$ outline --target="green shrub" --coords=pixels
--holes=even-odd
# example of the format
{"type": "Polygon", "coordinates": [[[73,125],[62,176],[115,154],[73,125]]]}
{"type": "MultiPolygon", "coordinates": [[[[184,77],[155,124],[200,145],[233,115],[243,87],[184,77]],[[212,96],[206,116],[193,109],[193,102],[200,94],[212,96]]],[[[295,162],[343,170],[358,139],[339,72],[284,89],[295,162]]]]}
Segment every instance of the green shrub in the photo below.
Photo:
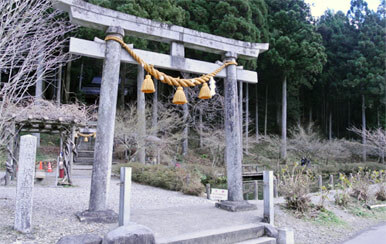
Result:
{"type": "Polygon", "coordinates": [[[161,165],[146,165],[138,163],[130,163],[126,164],[120,164],[114,167],[114,173],[119,174],[120,167],[132,167],[132,177],[133,181],[140,183],[175,191],[181,191],[185,194],[194,195],[200,195],[204,191],[204,187],[201,183],[200,175],[196,172],[183,167],[172,167],[161,165]]]}
{"type": "Polygon", "coordinates": [[[334,197],[335,199],[335,204],[336,204],[343,207],[347,207],[350,201],[350,197],[349,193],[348,193],[351,186],[352,185],[349,179],[343,174],[339,173],[339,180],[340,182],[337,186],[338,192],[337,190],[334,197]]]}

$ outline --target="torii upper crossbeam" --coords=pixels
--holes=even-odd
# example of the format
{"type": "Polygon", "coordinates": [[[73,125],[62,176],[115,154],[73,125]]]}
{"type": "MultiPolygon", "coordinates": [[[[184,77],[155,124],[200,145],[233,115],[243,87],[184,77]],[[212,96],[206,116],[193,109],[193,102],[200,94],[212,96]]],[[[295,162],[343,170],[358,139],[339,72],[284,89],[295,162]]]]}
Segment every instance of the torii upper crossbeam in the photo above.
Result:
{"type": "MultiPolygon", "coordinates": [[[[171,43],[171,59],[178,60],[184,59],[184,51],[185,47],[223,55],[224,62],[235,62],[237,58],[253,59],[268,49],[268,43],[252,43],[235,40],[192,30],[180,26],[170,25],[151,20],[141,18],[96,6],[80,0],[56,0],[55,7],[69,12],[72,22],[88,27],[105,30],[107,35],[122,38],[125,34],[157,41],[171,43]]],[[[83,217],[90,214],[92,219],[100,215],[100,211],[112,212],[107,210],[107,199],[111,169],[117,96],[120,63],[122,59],[122,50],[120,44],[113,40],[109,40],[99,47],[104,49],[105,54],[99,56],[104,57],[104,61],[100,94],[97,131],[92,178],[89,210],[84,212],[83,217]]],[[[225,75],[225,128],[226,140],[225,159],[227,167],[228,197],[230,209],[249,208],[243,200],[242,187],[242,153],[240,124],[238,106],[237,86],[238,72],[236,65],[232,64],[226,67],[225,75]]],[[[143,70],[137,74],[143,75],[143,70]]],[[[175,70],[181,70],[180,66],[175,70]]],[[[193,72],[197,73],[197,67],[193,72]]],[[[245,71],[253,74],[253,71],[245,71]]],[[[193,63],[199,64],[198,60],[193,63]]],[[[111,221],[112,217],[106,219],[111,221]]]]}

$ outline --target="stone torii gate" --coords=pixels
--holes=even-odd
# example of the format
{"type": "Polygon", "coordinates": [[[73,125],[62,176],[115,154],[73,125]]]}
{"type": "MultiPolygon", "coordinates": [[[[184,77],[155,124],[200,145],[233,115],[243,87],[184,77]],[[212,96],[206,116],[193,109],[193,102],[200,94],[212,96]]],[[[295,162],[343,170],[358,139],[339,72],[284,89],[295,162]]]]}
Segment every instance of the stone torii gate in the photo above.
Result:
{"type": "MultiPolygon", "coordinates": [[[[90,4],[80,0],[58,0],[54,6],[69,13],[71,22],[83,26],[103,30],[107,30],[105,35],[123,38],[124,34],[156,41],[170,43],[171,47],[170,55],[135,49],[134,50],[144,61],[158,68],[198,74],[209,73],[218,68],[219,64],[185,58],[185,47],[189,48],[222,55],[225,61],[236,61],[237,58],[256,59],[259,54],[267,50],[269,45],[265,43],[250,43],[217,36],[189,29],[179,26],[171,25],[122,13],[90,4]]],[[[70,53],[91,57],[104,59],[98,116],[97,134],[92,175],[89,209],[81,214],[84,218],[94,219],[101,217],[108,221],[113,221],[114,213],[106,206],[111,170],[114,130],[119,76],[120,62],[137,63],[126,51],[122,49],[120,44],[114,40],[102,41],[90,41],[74,38],[70,39],[70,53]]],[[[229,65],[215,76],[225,78],[225,125],[226,141],[225,158],[227,170],[228,194],[228,201],[217,206],[229,210],[247,209],[252,207],[243,201],[242,186],[242,162],[241,137],[237,88],[237,81],[252,83],[257,83],[257,72],[249,71],[235,65],[229,65]]],[[[144,76],[143,68],[139,66],[138,80],[143,80],[144,76]]]]}

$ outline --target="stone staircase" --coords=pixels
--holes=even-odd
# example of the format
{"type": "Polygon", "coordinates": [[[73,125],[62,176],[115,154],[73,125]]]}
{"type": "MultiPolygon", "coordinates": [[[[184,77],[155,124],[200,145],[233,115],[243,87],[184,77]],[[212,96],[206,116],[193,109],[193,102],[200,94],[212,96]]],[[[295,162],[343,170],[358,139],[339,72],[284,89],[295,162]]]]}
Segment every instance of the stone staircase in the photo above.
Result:
{"type": "Polygon", "coordinates": [[[247,224],[243,225],[217,229],[204,231],[193,233],[189,233],[174,237],[170,238],[165,238],[157,240],[157,244],[276,244],[276,239],[272,237],[268,237],[267,234],[266,225],[262,224],[247,224]]]}
{"type": "Polygon", "coordinates": [[[81,137],[79,144],[77,148],[78,153],[77,156],[74,157],[74,164],[83,165],[92,165],[94,160],[94,153],[95,139],[91,137],[90,137],[88,142],[84,142],[81,137]]]}

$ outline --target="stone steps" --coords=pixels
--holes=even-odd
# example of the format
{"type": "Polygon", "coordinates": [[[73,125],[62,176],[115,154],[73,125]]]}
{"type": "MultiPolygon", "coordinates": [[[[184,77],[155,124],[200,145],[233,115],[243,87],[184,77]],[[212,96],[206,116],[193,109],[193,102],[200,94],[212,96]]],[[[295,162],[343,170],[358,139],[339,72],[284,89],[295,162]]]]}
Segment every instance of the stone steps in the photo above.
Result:
{"type": "Polygon", "coordinates": [[[240,242],[234,243],[237,244],[275,244],[277,243],[275,238],[269,237],[259,237],[259,238],[248,240],[240,242]]]}
{"type": "Polygon", "coordinates": [[[77,155],[78,156],[74,157],[74,163],[80,165],[92,165],[94,161],[94,155],[95,139],[91,137],[88,142],[84,142],[83,140],[79,141],[79,143],[77,146],[77,155]]]}
{"type": "Polygon", "coordinates": [[[78,151],[78,155],[76,155],[80,158],[92,158],[94,155],[94,151],[92,150],[83,150],[85,151],[81,150],[83,151],[78,151]]]}
{"type": "Polygon", "coordinates": [[[170,238],[164,238],[157,240],[157,244],[232,244],[230,243],[251,244],[255,243],[258,244],[275,244],[276,242],[275,238],[265,237],[265,226],[262,224],[248,224],[244,225],[223,228],[192,233],[189,233],[174,237],[170,238]]]}
{"type": "Polygon", "coordinates": [[[94,161],[94,159],[92,156],[91,158],[87,157],[76,157],[74,158],[74,162],[75,164],[86,165],[92,165],[94,161]]]}

